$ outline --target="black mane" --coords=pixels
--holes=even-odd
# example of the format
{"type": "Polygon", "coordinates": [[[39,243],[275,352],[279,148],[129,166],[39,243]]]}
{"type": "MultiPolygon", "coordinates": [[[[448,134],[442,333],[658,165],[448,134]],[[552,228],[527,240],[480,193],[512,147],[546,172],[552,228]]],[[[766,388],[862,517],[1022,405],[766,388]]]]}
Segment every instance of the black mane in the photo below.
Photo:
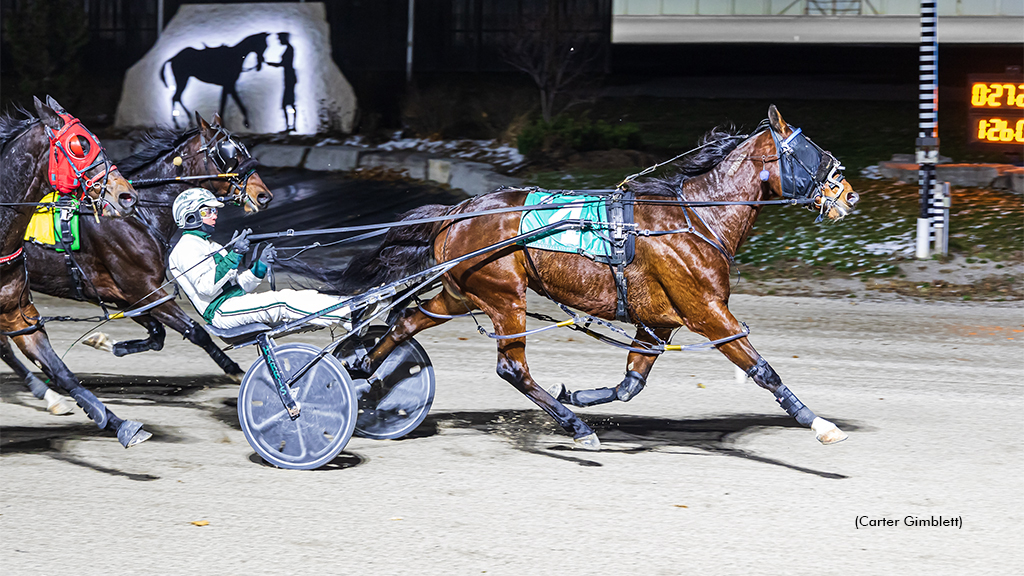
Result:
{"type": "Polygon", "coordinates": [[[15,106],[15,112],[25,116],[25,118],[15,118],[11,113],[6,113],[0,116],[0,150],[6,147],[8,143],[40,120],[20,106],[15,106]]]}
{"type": "Polygon", "coordinates": [[[121,172],[128,175],[133,174],[142,168],[155,161],[165,154],[175,149],[198,132],[198,128],[186,129],[182,132],[165,128],[154,128],[146,133],[142,139],[146,147],[140,151],[118,162],[118,167],[121,172]]]}
{"type": "Polygon", "coordinates": [[[712,129],[702,136],[698,142],[700,149],[673,163],[677,170],[675,174],[662,178],[653,178],[645,181],[632,183],[630,187],[638,195],[659,196],[675,198],[682,184],[692,178],[708,172],[718,164],[745,140],[763,131],[767,127],[763,122],[752,134],[740,134],[734,126],[719,126],[712,129]]]}

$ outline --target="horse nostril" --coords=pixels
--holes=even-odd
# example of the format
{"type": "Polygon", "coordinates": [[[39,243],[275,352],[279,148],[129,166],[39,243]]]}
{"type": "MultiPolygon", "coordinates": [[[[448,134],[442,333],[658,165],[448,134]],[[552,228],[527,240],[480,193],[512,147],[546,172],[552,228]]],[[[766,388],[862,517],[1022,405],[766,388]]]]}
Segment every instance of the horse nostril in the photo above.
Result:
{"type": "Polygon", "coordinates": [[[267,193],[261,192],[257,194],[257,201],[259,205],[264,206],[268,205],[272,199],[272,196],[267,193]]]}
{"type": "Polygon", "coordinates": [[[850,191],[847,196],[847,203],[851,206],[855,205],[859,200],[859,195],[858,193],[850,191]]]}
{"type": "Polygon", "coordinates": [[[136,195],[129,192],[123,192],[118,194],[118,201],[120,205],[124,208],[128,208],[132,206],[136,203],[137,199],[136,195]]]}

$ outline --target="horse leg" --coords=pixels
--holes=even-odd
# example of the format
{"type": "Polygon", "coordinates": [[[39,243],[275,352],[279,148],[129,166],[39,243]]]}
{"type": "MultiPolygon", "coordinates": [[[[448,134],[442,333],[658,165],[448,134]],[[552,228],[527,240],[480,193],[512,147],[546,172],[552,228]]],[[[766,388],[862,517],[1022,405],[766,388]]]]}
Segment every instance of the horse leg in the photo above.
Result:
{"type": "MultiPolygon", "coordinates": [[[[573,436],[576,446],[590,450],[599,450],[600,442],[596,434],[590,427],[537,383],[530,374],[525,353],[526,342],[525,337],[498,340],[498,353],[497,372],[500,377],[511,384],[556,420],[565,431],[573,436]]],[[[517,304],[512,303],[499,309],[480,306],[492,320],[497,335],[508,335],[522,333],[526,328],[525,304],[521,301],[517,304]]]]}
{"type": "MultiPolygon", "coordinates": [[[[14,342],[30,360],[42,368],[52,382],[69,394],[98,427],[115,433],[120,443],[127,448],[143,442],[151,437],[150,433],[142,429],[142,423],[130,420],[122,420],[111,411],[90,391],[83,387],[77,378],[58,357],[50,345],[44,328],[34,332],[13,337],[14,342]]],[[[7,332],[29,327],[21,315],[38,317],[38,312],[32,303],[23,304],[21,310],[14,310],[0,316],[0,328],[7,332]]]]}
{"type": "MultiPolygon", "coordinates": [[[[833,423],[817,416],[791,392],[771,366],[756,351],[745,337],[718,346],[719,350],[731,361],[740,368],[760,386],[772,392],[783,409],[798,422],[814,431],[819,442],[826,445],[840,442],[849,437],[833,423]]],[[[722,301],[708,305],[706,315],[699,321],[687,321],[688,327],[711,340],[721,339],[742,332],[743,328],[722,301]]]]}
{"type": "Polygon", "coordinates": [[[165,337],[165,331],[163,325],[148,314],[132,317],[132,320],[146,328],[149,334],[148,338],[144,340],[133,340],[116,342],[113,346],[112,353],[118,357],[152,350],[157,351],[162,350],[165,337]]]}
{"type": "Polygon", "coordinates": [[[195,322],[174,302],[166,302],[150,311],[151,315],[155,317],[159,322],[182,334],[189,341],[203,349],[223,371],[227,375],[237,382],[241,382],[241,377],[244,373],[237,363],[221,350],[202,326],[195,322]]]}
{"type": "Polygon", "coordinates": [[[242,113],[243,117],[243,124],[247,129],[250,125],[247,110],[241,100],[235,89],[234,84],[231,89],[230,94],[232,98],[242,113]]]}
{"type": "Polygon", "coordinates": [[[28,369],[15,355],[6,336],[0,336],[0,358],[20,377],[24,380],[26,385],[35,397],[47,401],[47,410],[54,415],[68,415],[73,413],[73,404],[66,399],[57,392],[51,389],[28,369]]]}
{"type": "MultiPolygon", "coordinates": [[[[408,340],[421,331],[447,322],[448,318],[434,318],[417,309],[407,309],[397,320],[388,332],[361,361],[359,365],[353,368],[372,375],[376,370],[398,345],[408,340]]],[[[448,294],[447,290],[443,291],[421,306],[427,311],[438,316],[450,316],[466,312],[465,304],[448,294]]]]}
{"type": "MultiPolygon", "coordinates": [[[[580,407],[587,407],[606,403],[616,400],[627,402],[642,391],[646,384],[646,379],[659,355],[630,351],[627,357],[626,373],[624,378],[617,386],[582,390],[570,392],[562,383],[548,390],[560,401],[580,407]]],[[[654,338],[645,330],[638,328],[636,333],[635,340],[651,344],[655,343],[654,338]]],[[[657,337],[663,341],[667,340],[671,334],[671,329],[665,328],[654,329],[657,337]]]]}

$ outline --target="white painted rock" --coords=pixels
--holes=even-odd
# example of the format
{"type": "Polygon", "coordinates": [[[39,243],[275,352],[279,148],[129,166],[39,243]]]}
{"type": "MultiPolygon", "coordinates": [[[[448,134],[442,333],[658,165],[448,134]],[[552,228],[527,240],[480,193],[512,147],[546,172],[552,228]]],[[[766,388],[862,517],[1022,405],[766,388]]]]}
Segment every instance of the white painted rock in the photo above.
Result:
{"type": "Polygon", "coordinates": [[[183,126],[194,119],[196,109],[207,119],[221,110],[222,92],[226,100],[221,115],[226,127],[233,132],[313,134],[330,130],[352,131],[357,105],[354,91],[331,58],[330,36],[323,3],[252,3],[215,5],[188,4],[182,5],[153,48],[127,72],[114,124],[120,127],[183,126]],[[178,85],[184,85],[179,104],[173,100],[178,85]],[[245,127],[245,117],[232,91],[246,110],[249,126],[245,127]]]}

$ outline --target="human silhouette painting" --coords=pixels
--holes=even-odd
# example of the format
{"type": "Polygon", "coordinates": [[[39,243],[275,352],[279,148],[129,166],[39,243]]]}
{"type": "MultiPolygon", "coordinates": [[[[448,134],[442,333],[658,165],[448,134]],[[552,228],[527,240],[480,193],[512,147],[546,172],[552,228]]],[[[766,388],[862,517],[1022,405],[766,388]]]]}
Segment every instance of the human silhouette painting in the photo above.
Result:
{"type": "Polygon", "coordinates": [[[162,83],[167,87],[166,70],[169,63],[176,86],[172,99],[172,122],[178,127],[177,107],[184,111],[185,118],[191,120],[192,114],[181,99],[189,80],[193,79],[222,87],[218,113],[225,118],[225,108],[229,95],[242,114],[245,127],[250,127],[248,111],[237,91],[237,82],[242,73],[260,72],[265,62],[268,66],[281,67],[284,72],[284,90],[282,105],[287,132],[295,130],[295,94],[294,89],[297,79],[294,67],[294,49],[290,42],[290,34],[286,32],[278,33],[277,38],[284,48],[280,62],[274,63],[265,61],[265,54],[271,33],[265,32],[248,36],[234,46],[223,45],[212,48],[204,44],[202,49],[186,48],[165,62],[160,73],[162,83]],[[243,68],[249,54],[256,54],[256,65],[249,68],[243,68]]]}
{"type": "Polygon", "coordinates": [[[281,105],[286,127],[285,131],[290,132],[295,130],[296,111],[295,106],[295,85],[297,81],[297,76],[294,67],[294,48],[290,43],[290,33],[286,32],[277,33],[277,38],[281,45],[285,47],[279,63],[266,62],[268,66],[279,67],[283,68],[284,76],[284,88],[281,105]]]}

